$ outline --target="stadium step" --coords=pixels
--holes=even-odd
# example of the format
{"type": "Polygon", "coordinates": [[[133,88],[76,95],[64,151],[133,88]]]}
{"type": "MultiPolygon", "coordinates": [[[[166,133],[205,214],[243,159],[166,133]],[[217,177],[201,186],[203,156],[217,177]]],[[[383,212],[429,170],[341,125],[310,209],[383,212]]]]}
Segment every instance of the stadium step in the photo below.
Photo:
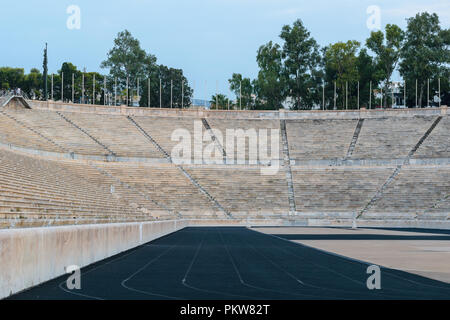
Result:
{"type": "Polygon", "coordinates": [[[226,163],[227,157],[226,151],[218,140],[210,126],[206,118],[202,118],[202,122],[204,127],[211,137],[212,141],[216,144],[216,147],[222,155],[223,157],[223,163],[226,163]]]}
{"type": "MultiPolygon", "coordinates": [[[[225,209],[205,188],[201,185],[180,165],[175,165],[176,168],[187,178],[191,181],[193,185],[199,189],[201,193],[202,193],[212,202],[214,206],[226,214],[231,220],[233,217],[230,212],[225,209]]],[[[146,132],[137,122],[137,121],[130,116],[126,117],[131,121],[148,140],[168,159],[170,163],[174,164],[173,163],[172,159],[168,153],[153,139],[151,135],[146,132]]]]}
{"type": "Polygon", "coordinates": [[[151,135],[146,132],[131,116],[127,116],[127,120],[128,118],[138,130],[155,146],[161,153],[165,157],[171,162],[172,162],[172,160],[169,154],[153,139],[151,135]]]}
{"type": "Polygon", "coordinates": [[[362,127],[364,122],[364,119],[359,119],[354,133],[345,159],[349,159],[352,155],[356,145],[362,127]]]}
{"type": "Polygon", "coordinates": [[[283,146],[283,155],[284,165],[286,173],[286,177],[288,189],[288,194],[290,213],[295,215],[296,209],[295,196],[293,182],[291,166],[290,162],[289,145],[286,129],[286,120],[280,120],[280,124],[281,134],[283,146]]]}
{"type": "Polygon", "coordinates": [[[60,117],[79,130],[86,135],[96,143],[106,150],[111,156],[116,157],[116,154],[106,146],[106,145],[99,141],[100,140],[91,135],[88,131],[84,129],[79,126],[66,116],[60,112],[58,111],[55,112],[60,116],[60,117]]]}
{"type": "Polygon", "coordinates": [[[0,110],[0,114],[2,114],[12,120],[18,124],[23,127],[49,142],[54,145],[60,150],[64,152],[70,153],[71,151],[60,145],[51,139],[41,134],[41,133],[27,125],[23,122],[17,119],[3,110],[0,110]]]}
{"type": "Polygon", "coordinates": [[[409,164],[410,160],[414,155],[415,153],[423,143],[436,127],[442,119],[442,116],[438,116],[436,119],[428,129],[410,151],[407,156],[403,159],[402,163],[396,167],[394,171],[384,183],[370,200],[357,214],[356,219],[360,218],[363,214],[369,210],[383,195],[385,191],[389,186],[396,178],[400,173],[404,165],[409,164]]]}

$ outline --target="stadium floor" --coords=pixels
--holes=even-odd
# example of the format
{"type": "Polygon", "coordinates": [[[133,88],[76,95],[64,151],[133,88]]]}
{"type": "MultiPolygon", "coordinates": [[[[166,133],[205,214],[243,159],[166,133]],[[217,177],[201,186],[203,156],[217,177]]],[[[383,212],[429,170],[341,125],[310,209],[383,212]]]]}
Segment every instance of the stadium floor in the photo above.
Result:
{"type": "Polygon", "coordinates": [[[288,300],[305,299],[450,299],[450,284],[441,282],[405,272],[381,267],[381,290],[369,290],[366,285],[368,264],[312,248],[277,237],[254,231],[246,228],[230,227],[190,227],[89,266],[81,270],[81,290],[68,290],[66,286],[67,275],[50,281],[9,298],[11,299],[168,299],[219,300],[284,299],[288,300]]]}

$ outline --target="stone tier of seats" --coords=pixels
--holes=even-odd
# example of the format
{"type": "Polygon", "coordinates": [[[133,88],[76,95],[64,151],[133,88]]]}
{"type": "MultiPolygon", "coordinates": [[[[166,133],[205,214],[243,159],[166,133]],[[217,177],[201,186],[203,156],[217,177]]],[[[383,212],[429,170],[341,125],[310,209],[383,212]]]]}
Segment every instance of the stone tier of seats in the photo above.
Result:
{"type": "Polygon", "coordinates": [[[183,218],[206,218],[210,217],[219,218],[225,218],[224,213],[218,208],[197,188],[190,181],[177,167],[171,164],[147,165],[125,164],[117,164],[111,163],[102,165],[101,168],[120,180],[145,194],[157,203],[175,213],[181,214],[183,218]]]}
{"type": "Polygon", "coordinates": [[[356,212],[364,207],[374,195],[380,187],[392,173],[395,168],[377,167],[370,168],[366,167],[341,167],[319,168],[312,168],[292,167],[293,182],[297,212],[313,213],[326,212],[356,212]]]}
{"type": "Polygon", "coordinates": [[[236,218],[244,218],[248,216],[253,218],[274,217],[288,214],[289,210],[288,189],[284,168],[281,167],[278,172],[272,175],[265,175],[261,173],[261,168],[244,166],[194,166],[184,166],[190,175],[200,183],[220,204],[236,218]]]}
{"type": "Polygon", "coordinates": [[[122,157],[153,158],[161,158],[162,154],[153,146],[125,116],[117,115],[93,114],[70,112],[61,113],[80,127],[88,131],[90,135],[96,138],[117,156],[122,157]]]}
{"type": "Polygon", "coordinates": [[[5,144],[10,144],[16,146],[27,148],[43,150],[53,152],[64,152],[64,150],[47,140],[40,136],[36,133],[26,128],[4,114],[0,112],[0,143],[5,144]]]}
{"type": "MultiPolygon", "coordinates": [[[[51,111],[33,110],[24,109],[20,110],[7,110],[8,114],[36,131],[49,138],[57,144],[63,147],[68,151],[84,155],[108,155],[109,152],[77,128],[70,124],[55,112],[51,111]]],[[[49,149],[44,146],[43,151],[54,151],[53,147],[49,149]]],[[[99,122],[98,126],[102,126],[99,122]]]]}
{"type": "MultiPolygon", "coordinates": [[[[286,216],[290,212],[288,181],[290,177],[283,166],[274,175],[264,175],[260,166],[187,164],[183,166],[194,182],[173,164],[158,160],[141,163],[132,159],[117,162],[54,160],[26,155],[0,149],[0,227],[27,227],[31,226],[134,221],[179,218],[228,218],[220,206],[236,218],[270,218],[286,216]]],[[[0,144],[54,152],[72,152],[82,155],[104,156],[113,153],[119,157],[163,159],[164,155],[126,116],[71,112],[65,111],[61,114],[76,125],[71,124],[54,111],[14,109],[6,109],[0,115],[0,144]]],[[[292,176],[296,210],[300,216],[333,213],[353,214],[363,209],[377,193],[394,171],[394,165],[365,166],[357,164],[324,167],[324,162],[312,162],[308,166],[292,163],[292,176]]],[[[367,208],[363,215],[378,218],[377,214],[398,215],[444,216],[449,214],[450,169],[446,164],[437,166],[404,165],[393,181],[388,185],[379,198],[367,208]]],[[[438,116],[407,117],[366,118],[363,124],[350,159],[404,159],[438,116]]],[[[358,120],[337,119],[323,120],[285,120],[291,160],[321,160],[342,159],[346,157],[358,120]]],[[[201,150],[195,150],[194,126],[206,133],[202,118],[133,116],[134,120],[169,156],[179,141],[172,141],[172,134],[178,129],[185,129],[190,135],[193,159],[201,159],[201,150]]],[[[419,148],[413,158],[449,158],[450,120],[445,115],[435,129],[419,148]]],[[[261,129],[280,129],[280,120],[224,119],[207,118],[207,125],[224,133],[222,147],[226,147],[225,138],[227,129],[255,129],[256,134],[261,129]]],[[[269,138],[268,147],[272,159],[283,159],[282,140],[279,135],[279,150],[270,150],[271,142],[269,138]]],[[[245,143],[245,159],[249,159],[250,147],[245,143]]],[[[250,158],[262,160],[256,153],[250,158]]],[[[203,142],[203,147],[214,142],[203,142]]]]}
{"type": "Polygon", "coordinates": [[[258,148],[250,148],[249,142],[249,138],[245,137],[245,155],[244,153],[245,160],[257,160],[264,161],[270,159],[283,159],[283,147],[279,120],[250,120],[252,119],[243,120],[237,119],[233,120],[213,119],[207,119],[211,129],[219,130],[222,134],[223,141],[222,146],[227,153],[227,159],[241,160],[243,158],[237,153],[238,143],[237,139],[234,139],[234,150],[231,151],[226,147],[227,143],[227,129],[234,130],[242,129],[246,134],[246,132],[250,135],[255,134],[258,138],[258,142],[256,146],[265,140],[267,152],[264,150],[259,151],[258,148]],[[278,149],[272,151],[272,130],[278,130],[278,134],[276,136],[278,140],[278,149]],[[259,139],[259,136],[260,135],[268,138],[266,140],[259,139]],[[265,132],[260,130],[267,130],[265,132]]]}
{"type": "MultiPolygon", "coordinates": [[[[191,147],[191,160],[196,159],[202,160],[202,149],[198,150],[194,148],[194,140],[201,144],[202,135],[205,131],[201,119],[197,118],[160,117],[134,117],[134,119],[168,154],[172,156],[172,149],[182,142],[185,143],[191,147]],[[187,133],[185,137],[183,134],[183,139],[172,141],[172,134],[177,135],[183,132],[187,133]],[[197,126],[197,130],[200,134],[198,138],[194,133],[194,126],[197,126]]],[[[161,153],[158,157],[162,157],[161,153]]]]}
{"type": "MultiPolygon", "coordinates": [[[[107,148],[119,157],[142,158],[164,158],[163,154],[124,116],[116,115],[70,112],[61,113],[96,139],[100,144],[77,128],[66,121],[54,111],[19,109],[7,109],[5,112],[36,132],[29,130],[3,114],[0,114],[0,143],[11,144],[16,146],[54,152],[72,152],[76,154],[102,156],[110,154],[107,148]],[[37,132],[50,139],[52,143],[36,133],[37,132]]],[[[412,116],[401,117],[369,118],[365,119],[350,159],[403,159],[432,124],[437,116],[412,116]]],[[[342,159],[346,157],[358,120],[332,119],[332,120],[307,119],[303,120],[286,120],[286,129],[289,146],[290,158],[294,160],[319,160],[342,159]]],[[[203,149],[194,149],[194,123],[205,133],[201,118],[133,116],[136,122],[170,155],[179,141],[172,141],[172,134],[178,129],[185,129],[190,135],[191,159],[202,159],[202,153],[206,146],[213,142],[203,142],[203,149]]],[[[450,158],[450,151],[447,144],[450,139],[450,118],[445,116],[415,154],[413,158],[450,158]]],[[[219,129],[223,135],[222,148],[226,149],[226,129],[254,129],[258,133],[262,129],[280,129],[280,120],[266,120],[238,119],[232,120],[211,118],[207,120],[212,129],[219,129]]],[[[271,151],[270,135],[267,144],[270,159],[283,159],[282,140],[279,136],[279,150],[271,151]]],[[[229,158],[237,159],[237,141],[234,142],[234,151],[228,153],[229,158]]],[[[245,159],[249,159],[249,146],[246,138],[245,151],[245,159]]],[[[250,158],[262,160],[258,154],[252,154],[250,158]]],[[[218,155],[222,151],[217,147],[218,155]]]]}
{"type": "Polygon", "coordinates": [[[111,193],[110,185],[103,185],[99,182],[93,183],[85,180],[82,175],[90,175],[87,165],[75,166],[69,163],[40,159],[22,155],[12,152],[0,150],[0,227],[27,227],[47,225],[75,224],[109,222],[138,221],[144,221],[156,219],[149,211],[136,210],[127,200],[111,193]]]}
{"type": "MultiPolygon", "coordinates": [[[[356,145],[353,153],[352,158],[357,159],[398,159],[405,158],[411,150],[430,127],[436,119],[436,117],[430,117],[414,116],[416,117],[398,118],[393,117],[389,118],[365,119],[356,145]]],[[[433,158],[435,155],[430,154],[433,158]]]]}
{"type": "Polygon", "coordinates": [[[340,159],[346,157],[348,149],[354,133],[358,120],[286,120],[286,127],[287,135],[289,146],[290,159],[307,160],[340,159]]]}
{"type": "Polygon", "coordinates": [[[450,213],[449,209],[446,205],[445,197],[450,196],[450,167],[446,166],[433,166],[427,167],[405,166],[390,185],[385,190],[382,196],[367,212],[400,213],[406,212],[413,214],[427,214],[430,212],[443,212],[450,213]]]}
{"type": "Polygon", "coordinates": [[[445,115],[440,122],[429,136],[420,147],[415,154],[413,158],[450,158],[450,117],[445,115]]]}

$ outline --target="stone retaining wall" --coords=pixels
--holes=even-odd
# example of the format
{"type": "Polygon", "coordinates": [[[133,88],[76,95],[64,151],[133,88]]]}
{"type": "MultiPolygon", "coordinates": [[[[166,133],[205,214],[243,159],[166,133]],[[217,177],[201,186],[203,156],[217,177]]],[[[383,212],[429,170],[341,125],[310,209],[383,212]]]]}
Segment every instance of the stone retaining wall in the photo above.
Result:
{"type": "Polygon", "coordinates": [[[32,108],[57,111],[75,112],[118,115],[145,116],[174,117],[232,119],[348,119],[371,118],[393,117],[430,116],[447,115],[447,105],[440,108],[421,108],[393,109],[374,109],[370,110],[366,109],[356,110],[328,110],[324,111],[318,110],[292,111],[281,109],[279,111],[261,110],[230,110],[220,110],[190,109],[144,108],[120,106],[85,105],[81,104],[64,103],[52,101],[33,101],[28,101],[32,108]]]}
{"type": "Polygon", "coordinates": [[[0,299],[65,274],[65,267],[72,265],[83,267],[156,239],[181,229],[189,224],[185,219],[178,221],[168,221],[133,223],[125,223],[94,225],[32,228],[26,229],[8,229],[0,230],[0,299]]]}

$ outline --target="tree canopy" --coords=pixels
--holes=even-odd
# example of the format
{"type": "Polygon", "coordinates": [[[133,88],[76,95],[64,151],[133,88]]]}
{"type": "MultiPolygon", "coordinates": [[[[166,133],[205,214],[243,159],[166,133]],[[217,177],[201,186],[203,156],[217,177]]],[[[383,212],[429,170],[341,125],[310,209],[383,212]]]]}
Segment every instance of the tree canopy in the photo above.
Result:
{"type": "MultiPolygon", "coordinates": [[[[419,92],[418,103],[419,106],[423,106],[423,99],[428,79],[435,79],[439,77],[444,77],[448,73],[450,60],[449,45],[450,44],[449,35],[450,29],[444,30],[440,27],[439,18],[436,14],[425,13],[418,13],[416,16],[408,19],[407,29],[405,33],[405,42],[402,48],[401,52],[400,73],[411,88],[415,87],[415,82],[417,79],[419,92]]],[[[415,105],[415,99],[413,94],[408,95],[411,104],[415,105]]]]}

